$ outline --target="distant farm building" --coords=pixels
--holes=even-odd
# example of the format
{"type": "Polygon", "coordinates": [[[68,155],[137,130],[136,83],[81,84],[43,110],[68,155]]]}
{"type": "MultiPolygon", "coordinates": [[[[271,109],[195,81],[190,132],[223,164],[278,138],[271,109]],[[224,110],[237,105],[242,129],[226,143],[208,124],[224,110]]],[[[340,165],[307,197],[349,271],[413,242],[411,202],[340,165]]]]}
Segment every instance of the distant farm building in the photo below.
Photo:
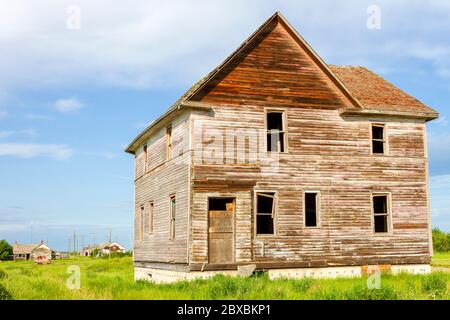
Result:
{"type": "Polygon", "coordinates": [[[116,242],[108,242],[98,245],[94,246],[90,246],[84,247],[82,251],[80,253],[81,256],[90,256],[96,253],[100,255],[104,254],[117,253],[115,252],[124,253],[125,251],[125,247],[124,247],[120,244],[116,242]]]}
{"type": "Polygon", "coordinates": [[[43,258],[48,260],[52,260],[54,251],[46,245],[43,240],[38,244],[18,244],[16,241],[13,246],[13,257],[16,262],[22,260],[26,261],[31,260],[41,259],[43,258]]]}

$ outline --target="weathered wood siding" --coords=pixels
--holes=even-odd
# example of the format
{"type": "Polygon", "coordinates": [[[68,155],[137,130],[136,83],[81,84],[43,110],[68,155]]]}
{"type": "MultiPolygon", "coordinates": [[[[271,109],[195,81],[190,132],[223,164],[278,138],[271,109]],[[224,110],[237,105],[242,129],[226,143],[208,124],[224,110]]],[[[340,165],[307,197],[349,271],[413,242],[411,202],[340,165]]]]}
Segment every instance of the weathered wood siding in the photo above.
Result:
{"type": "MultiPolygon", "coordinates": [[[[289,153],[280,155],[278,166],[273,167],[265,154],[257,151],[254,156],[259,158],[260,164],[231,165],[217,164],[201,164],[217,161],[215,154],[206,148],[201,160],[194,158],[193,182],[202,185],[194,189],[194,204],[192,216],[192,237],[191,262],[196,263],[207,262],[207,197],[220,195],[236,197],[236,239],[236,259],[239,264],[250,261],[278,263],[283,262],[295,262],[305,266],[332,265],[354,265],[376,263],[423,263],[429,260],[429,241],[426,168],[428,162],[424,156],[424,123],[404,121],[385,122],[388,140],[389,155],[371,156],[370,122],[363,119],[359,121],[342,119],[337,111],[316,109],[288,108],[289,153]],[[254,230],[253,202],[254,190],[276,191],[278,195],[278,210],[276,218],[276,236],[256,237],[254,230]],[[371,192],[392,192],[393,229],[391,235],[374,235],[372,221],[371,192]],[[321,191],[320,226],[314,229],[304,228],[303,193],[308,190],[321,191]],[[228,183],[251,184],[253,180],[257,183],[246,191],[232,192],[227,187],[228,183]]],[[[264,129],[264,107],[221,106],[215,108],[214,117],[195,115],[196,126],[201,124],[203,131],[225,136],[227,128],[240,128],[245,132],[264,129]]],[[[201,148],[201,139],[195,136],[196,148],[201,148]]],[[[246,152],[255,152],[247,146],[246,152]]],[[[236,154],[227,154],[235,158],[236,154]]]]}
{"type": "Polygon", "coordinates": [[[194,96],[191,100],[220,104],[271,106],[292,106],[309,108],[318,106],[334,108],[338,104],[350,105],[350,103],[328,78],[311,59],[281,24],[274,21],[249,45],[208,84],[194,96]]]}
{"type": "Polygon", "coordinates": [[[143,146],[141,146],[136,155],[135,208],[135,228],[134,261],[139,262],[187,263],[188,251],[188,218],[189,206],[188,195],[190,158],[189,145],[189,136],[190,128],[189,113],[184,113],[172,121],[173,143],[173,158],[167,162],[166,157],[167,151],[166,127],[161,129],[151,137],[147,143],[148,159],[147,172],[144,172],[144,159],[143,146]],[[176,197],[176,230],[175,239],[169,240],[169,211],[170,197],[173,193],[176,197]],[[139,241],[140,207],[145,206],[144,225],[144,235],[142,241],[139,241]],[[149,233],[149,218],[150,202],[153,202],[153,233],[149,233]]]}

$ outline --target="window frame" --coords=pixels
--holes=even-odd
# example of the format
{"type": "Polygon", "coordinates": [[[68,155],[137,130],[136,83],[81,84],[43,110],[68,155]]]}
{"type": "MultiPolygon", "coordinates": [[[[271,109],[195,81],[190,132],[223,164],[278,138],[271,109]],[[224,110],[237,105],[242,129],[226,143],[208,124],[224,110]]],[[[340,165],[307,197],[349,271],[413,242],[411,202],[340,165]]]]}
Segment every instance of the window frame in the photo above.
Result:
{"type": "Polygon", "coordinates": [[[147,173],[148,167],[148,145],[146,144],[145,143],[143,147],[144,159],[144,174],[147,173]]]}
{"type": "Polygon", "coordinates": [[[148,232],[149,235],[152,235],[154,231],[154,201],[149,201],[148,219],[148,224],[147,224],[149,229],[148,232]]]}
{"type": "Polygon", "coordinates": [[[392,200],[392,196],[391,192],[383,191],[372,192],[371,195],[370,201],[371,205],[371,226],[372,234],[375,236],[389,236],[393,234],[393,219],[392,200]],[[374,197],[378,197],[381,196],[386,196],[387,214],[375,214],[374,205],[374,197]],[[375,229],[375,216],[387,216],[387,232],[376,232],[375,229]]]}
{"type": "Polygon", "coordinates": [[[144,238],[144,225],[145,209],[145,205],[143,204],[139,206],[139,216],[138,227],[138,231],[139,235],[137,240],[138,242],[142,242],[144,238]]]}
{"type": "Polygon", "coordinates": [[[287,125],[288,115],[287,117],[288,110],[284,108],[265,108],[264,111],[264,145],[266,153],[271,154],[285,154],[289,153],[288,142],[288,123],[287,125]],[[269,151],[268,149],[267,138],[269,134],[268,125],[268,114],[270,114],[271,113],[281,113],[282,117],[282,125],[283,129],[282,131],[278,131],[278,133],[283,133],[283,137],[284,151],[269,151]]]}
{"type": "Polygon", "coordinates": [[[175,194],[171,194],[169,197],[169,239],[171,240],[175,240],[176,236],[176,207],[177,205],[176,196],[175,194]],[[175,200],[175,210],[173,210],[172,201],[175,200]]]}
{"type": "Polygon", "coordinates": [[[254,212],[253,216],[254,220],[254,226],[253,226],[255,238],[272,238],[276,236],[277,236],[277,230],[278,204],[278,191],[274,190],[254,190],[254,212]],[[258,201],[258,194],[273,194],[273,200],[274,198],[273,205],[273,233],[271,234],[259,234],[257,231],[257,223],[258,211],[257,213],[258,204],[257,199],[258,201]]]}
{"type": "Polygon", "coordinates": [[[385,156],[389,154],[388,150],[389,148],[388,142],[387,127],[385,123],[375,122],[371,123],[370,124],[370,154],[376,156],[385,156]],[[379,127],[383,128],[383,139],[374,139],[373,136],[373,128],[375,127],[379,127]],[[374,141],[381,142],[383,143],[383,153],[374,153],[373,149],[374,145],[374,141]]]}
{"type": "Polygon", "coordinates": [[[172,124],[171,124],[166,127],[166,160],[168,161],[172,159],[173,157],[173,128],[172,124]]]}
{"type": "Polygon", "coordinates": [[[321,192],[317,190],[305,190],[303,193],[303,224],[304,228],[309,229],[317,229],[321,227],[321,192]],[[307,226],[306,223],[306,194],[316,194],[316,226],[307,226]]]}

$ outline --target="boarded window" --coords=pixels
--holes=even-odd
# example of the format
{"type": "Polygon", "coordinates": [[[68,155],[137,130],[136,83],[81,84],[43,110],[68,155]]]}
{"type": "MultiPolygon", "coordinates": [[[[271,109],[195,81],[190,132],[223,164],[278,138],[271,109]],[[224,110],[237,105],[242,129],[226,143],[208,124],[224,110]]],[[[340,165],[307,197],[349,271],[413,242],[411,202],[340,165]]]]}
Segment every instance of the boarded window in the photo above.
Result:
{"type": "Polygon", "coordinates": [[[209,201],[209,211],[227,211],[234,207],[234,198],[210,198],[209,201]]]}
{"type": "Polygon", "coordinates": [[[267,235],[274,234],[274,227],[275,205],[276,207],[275,198],[275,193],[256,193],[256,231],[258,235],[267,235]]]}
{"type": "Polygon", "coordinates": [[[168,126],[166,131],[167,143],[167,158],[169,161],[172,157],[173,149],[172,132],[172,126],[168,126]]]}
{"type": "Polygon", "coordinates": [[[390,211],[389,202],[389,194],[374,194],[372,200],[373,205],[374,223],[374,233],[385,233],[389,232],[390,211]]]}
{"type": "Polygon", "coordinates": [[[318,214],[319,194],[316,192],[306,192],[304,198],[305,196],[304,203],[305,225],[307,227],[317,227],[318,225],[318,214]]]}
{"type": "Polygon", "coordinates": [[[144,157],[144,173],[147,172],[148,166],[148,149],[147,145],[144,145],[143,149],[144,157]]]}
{"type": "Polygon", "coordinates": [[[169,230],[170,235],[170,239],[175,239],[176,233],[176,198],[173,194],[170,198],[170,232],[169,230]]]}
{"type": "Polygon", "coordinates": [[[140,242],[141,241],[143,240],[144,228],[144,220],[145,208],[143,205],[140,207],[139,224],[139,234],[138,238],[140,242]]]}
{"type": "Polygon", "coordinates": [[[372,150],[373,154],[384,154],[386,146],[385,148],[386,143],[385,138],[385,129],[384,125],[374,125],[376,124],[372,125],[372,150]]]}
{"type": "Polygon", "coordinates": [[[285,125],[283,120],[285,115],[281,112],[267,112],[267,152],[285,152],[285,125]]]}
{"type": "Polygon", "coordinates": [[[155,203],[151,202],[149,204],[149,214],[148,219],[149,223],[148,225],[150,234],[153,233],[154,221],[154,204],[155,203]]]}

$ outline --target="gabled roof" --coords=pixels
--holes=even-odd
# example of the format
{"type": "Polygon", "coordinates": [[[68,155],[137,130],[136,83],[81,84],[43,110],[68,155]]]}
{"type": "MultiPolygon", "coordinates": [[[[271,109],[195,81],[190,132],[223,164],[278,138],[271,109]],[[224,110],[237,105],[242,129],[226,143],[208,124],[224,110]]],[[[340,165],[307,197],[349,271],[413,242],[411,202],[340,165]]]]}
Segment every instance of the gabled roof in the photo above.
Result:
{"type": "Polygon", "coordinates": [[[337,66],[329,65],[332,71],[352,93],[358,100],[362,104],[365,109],[372,110],[392,112],[396,111],[422,114],[431,118],[438,116],[438,113],[418,100],[376,74],[364,67],[346,66],[337,66]]]}
{"type": "Polygon", "coordinates": [[[39,246],[39,244],[14,244],[13,247],[13,253],[16,254],[31,254],[31,253],[35,248],[39,246]]]}
{"type": "Polygon", "coordinates": [[[298,44],[342,94],[348,102],[343,111],[366,113],[372,109],[382,112],[402,112],[405,116],[416,112],[418,116],[428,120],[434,119],[438,116],[436,112],[368,70],[364,68],[352,68],[332,66],[327,65],[321,58],[283,16],[280,12],[276,12],[264,23],[227,58],[216,68],[191,87],[160,117],[153,122],[139,135],[133,141],[127,148],[125,152],[134,153],[139,144],[148,137],[151,133],[160,123],[164,119],[183,108],[205,108],[203,104],[190,100],[199,92],[211,82],[219,72],[229,65],[249,46],[273,23],[280,23],[298,44]],[[374,90],[382,90],[378,93],[374,90]]]}
{"type": "Polygon", "coordinates": [[[291,35],[303,49],[307,52],[320,68],[351,102],[354,107],[358,108],[362,108],[362,105],[353,97],[351,93],[333,73],[322,59],[290,24],[278,10],[274,15],[273,15],[264,23],[229,56],[217,67],[207,75],[195,84],[179,99],[177,101],[171,108],[173,108],[182,103],[190,99],[213,79],[215,75],[219,73],[223,69],[233,61],[238,55],[241,52],[255,40],[271,23],[276,22],[280,23],[288,30],[291,35]]]}
{"type": "Polygon", "coordinates": [[[96,247],[99,249],[108,249],[113,246],[116,246],[120,248],[118,249],[125,250],[125,247],[124,247],[118,243],[116,242],[110,242],[112,243],[107,242],[105,243],[100,244],[96,247]]]}
{"type": "Polygon", "coordinates": [[[13,248],[13,254],[29,254],[34,253],[32,252],[36,250],[53,251],[43,242],[36,244],[22,244],[14,243],[13,248]]]}

